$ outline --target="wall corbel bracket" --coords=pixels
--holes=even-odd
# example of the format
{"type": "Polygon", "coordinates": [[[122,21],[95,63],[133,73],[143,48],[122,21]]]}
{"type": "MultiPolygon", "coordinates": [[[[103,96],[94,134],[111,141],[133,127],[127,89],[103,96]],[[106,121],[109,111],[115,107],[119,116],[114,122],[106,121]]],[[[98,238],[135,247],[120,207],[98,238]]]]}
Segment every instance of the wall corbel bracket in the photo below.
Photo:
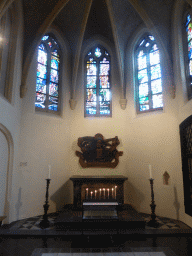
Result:
{"type": "Polygon", "coordinates": [[[119,101],[121,108],[121,109],[125,110],[127,105],[127,99],[120,99],[119,101]]]}

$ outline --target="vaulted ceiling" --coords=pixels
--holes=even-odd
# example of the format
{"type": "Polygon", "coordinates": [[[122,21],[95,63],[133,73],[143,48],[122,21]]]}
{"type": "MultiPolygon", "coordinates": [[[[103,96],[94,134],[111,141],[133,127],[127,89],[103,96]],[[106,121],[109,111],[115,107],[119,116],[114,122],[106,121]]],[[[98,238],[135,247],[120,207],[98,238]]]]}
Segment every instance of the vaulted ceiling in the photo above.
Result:
{"type": "MultiPolygon", "coordinates": [[[[23,70],[23,78],[22,84],[24,86],[28,71],[34,52],[42,37],[51,25],[57,28],[69,45],[72,62],[72,87],[75,87],[78,65],[83,44],[87,40],[95,36],[100,36],[104,38],[113,45],[117,56],[120,78],[120,82],[124,87],[124,63],[126,46],[134,33],[141,25],[146,26],[160,42],[171,62],[171,55],[169,52],[171,41],[171,20],[174,4],[178,0],[90,0],[22,0],[24,25],[23,70]]],[[[0,18],[4,11],[14,0],[1,0],[3,1],[0,5],[0,18]]]]}

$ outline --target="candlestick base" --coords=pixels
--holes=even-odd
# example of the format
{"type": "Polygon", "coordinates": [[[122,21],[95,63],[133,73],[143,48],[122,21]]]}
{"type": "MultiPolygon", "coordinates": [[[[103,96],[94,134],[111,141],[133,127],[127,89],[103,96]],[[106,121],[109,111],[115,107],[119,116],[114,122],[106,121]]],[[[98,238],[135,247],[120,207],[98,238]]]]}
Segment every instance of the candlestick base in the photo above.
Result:
{"type": "Polygon", "coordinates": [[[157,228],[160,226],[160,222],[159,224],[156,220],[152,220],[152,218],[148,223],[147,221],[147,226],[157,228]]]}

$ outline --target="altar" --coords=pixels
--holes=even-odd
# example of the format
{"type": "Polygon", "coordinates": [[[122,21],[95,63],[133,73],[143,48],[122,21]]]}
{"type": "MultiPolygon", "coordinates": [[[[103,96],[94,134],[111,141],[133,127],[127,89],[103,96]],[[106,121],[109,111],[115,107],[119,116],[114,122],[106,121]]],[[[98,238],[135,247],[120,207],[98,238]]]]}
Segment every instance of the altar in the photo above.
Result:
{"type": "Polygon", "coordinates": [[[94,176],[73,175],[70,179],[73,183],[73,205],[65,205],[63,209],[56,219],[55,223],[57,230],[67,230],[71,234],[119,234],[129,229],[145,229],[145,221],[140,216],[138,212],[130,205],[124,204],[124,183],[128,178],[122,175],[94,176]]]}

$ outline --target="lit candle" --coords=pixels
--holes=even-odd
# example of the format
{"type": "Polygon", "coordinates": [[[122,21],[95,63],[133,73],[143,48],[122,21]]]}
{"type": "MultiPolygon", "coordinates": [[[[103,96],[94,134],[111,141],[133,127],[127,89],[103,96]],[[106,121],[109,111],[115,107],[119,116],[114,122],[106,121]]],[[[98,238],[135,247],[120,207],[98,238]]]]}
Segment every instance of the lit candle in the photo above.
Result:
{"type": "Polygon", "coordinates": [[[152,171],[151,164],[149,164],[149,169],[150,175],[150,179],[152,179],[152,171]]]}
{"type": "Polygon", "coordinates": [[[109,188],[107,189],[108,191],[108,200],[109,198],[109,188]]]}
{"type": "Polygon", "coordinates": [[[95,190],[95,200],[96,198],[97,190],[95,190]]]}
{"type": "Polygon", "coordinates": [[[115,200],[116,198],[116,190],[117,186],[115,186],[115,200]]]}
{"type": "Polygon", "coordinates": [[[103,188],[104,194],[104,200],[105,198],[105,188],[103,188]]]}
{"type": "Polygon", "coordinates": [[[48,179],[50,179],[51,167],[51,165],[48,165],[48,169],[49,171],[48,175],[48,179]]]}
{"type": "Polygon", "coordinates": [[[114,188],[112,188],[112,199],[113,197],[113,192],[114,188]]]}
{"type": "Polygon", "coordinates": [[[91,198],[92,200],[92,196],[93,192],[91,190],[91,198]]]}
{"type": "Polygon", "coordinates": [[[88,199],[88,188],[86,188],[86,199],[88,199]]]}

